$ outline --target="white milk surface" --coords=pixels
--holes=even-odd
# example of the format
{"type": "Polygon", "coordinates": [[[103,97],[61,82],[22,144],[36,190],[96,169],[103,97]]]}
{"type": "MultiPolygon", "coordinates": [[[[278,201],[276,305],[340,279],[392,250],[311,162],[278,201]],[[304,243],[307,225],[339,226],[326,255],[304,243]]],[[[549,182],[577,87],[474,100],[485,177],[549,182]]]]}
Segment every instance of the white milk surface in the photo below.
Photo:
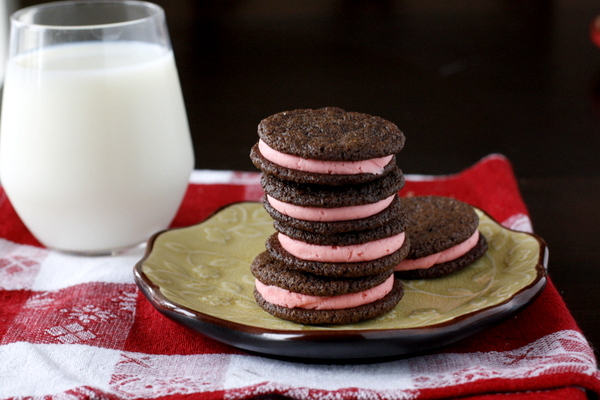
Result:
{"type": "Polygon", "coordinates": [[[59,46],[12,58],[7,66],[0,135],[0,178],[7,194],[21,218],[39,240],[49,247],[74,251],[97,251],[125,247],[143,242],[153,233],[167,227],[177,210],[187,185],[194,161],[188,125],[172,51],[155,45],[136,42],[99,42],[59,46]]]}

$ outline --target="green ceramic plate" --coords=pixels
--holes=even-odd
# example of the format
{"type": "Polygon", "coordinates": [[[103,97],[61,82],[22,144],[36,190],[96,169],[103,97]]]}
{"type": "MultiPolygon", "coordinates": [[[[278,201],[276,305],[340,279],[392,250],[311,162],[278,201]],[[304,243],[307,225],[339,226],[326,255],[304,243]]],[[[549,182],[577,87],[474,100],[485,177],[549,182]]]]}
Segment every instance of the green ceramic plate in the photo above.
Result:
{"type": "Polygon", "coordinates": [[[298,324],[273,317],[258,307],[253,298],[253,279],[249,267],[254,256],[264,250],[265,239],[273,232],[272,221],[259,202],[248,202],[229,205],[198,225],[161,232],[150,240],[146,255],[134,268],[136,282],[148,299],[161,313],[203,334],[245,350],[274,356],[316,359],[358,359],[405,355],[445,345],[460,339],[513,314],[530,302],[545,286],[547,250],[543,240],[535,235],[506,229],[479,210],[481,232],[487,237],[489,248],[485,256],[464,270],[440,279],[404,281],[405,296],[394,310],[376,319],[355,324],[338,326],[310,326],[298,324]]]}

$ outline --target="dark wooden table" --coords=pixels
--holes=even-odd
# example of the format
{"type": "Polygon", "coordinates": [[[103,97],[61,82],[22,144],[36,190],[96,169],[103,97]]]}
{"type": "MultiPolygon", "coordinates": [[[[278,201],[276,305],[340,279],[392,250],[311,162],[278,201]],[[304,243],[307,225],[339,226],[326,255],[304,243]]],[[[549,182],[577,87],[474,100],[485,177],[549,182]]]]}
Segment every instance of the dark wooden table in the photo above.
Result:
{"type": "Polygon", "coordinates": [[[459,172],[489,153],[502,153],[511,159],[536,232],[546,240],[550,250],[549,273],[587,338],[600,349],[600,243],[600,138],[600,50],[590,42],[590,25],[600,11],[597,0],[486,0],[482,1],[300,0],[283,2],[279,0],[157,1],[166,11],[195,145],[196,168],[255,170],[247,155],[256,138],[257,122],[271,114],[288,109],[333,106],[378,115],[397,123],[408,139],[398,161],[405,173],[444,174],[459,172]]]}

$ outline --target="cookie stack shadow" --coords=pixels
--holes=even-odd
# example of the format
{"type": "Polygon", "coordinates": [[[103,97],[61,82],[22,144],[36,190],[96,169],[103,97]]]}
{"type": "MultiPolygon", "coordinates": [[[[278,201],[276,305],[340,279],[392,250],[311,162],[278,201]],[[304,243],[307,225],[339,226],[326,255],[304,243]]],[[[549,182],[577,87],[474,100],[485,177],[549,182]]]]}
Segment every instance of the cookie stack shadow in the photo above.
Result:
{"type": "Polygon", "coordinates": [[[394,275],[394,269],[409,253],[409,241],[405,234],[407,222],[398,194],[404,183],[404,175],[396,164],[396,155],[404,146],[404,135],[394,124],[378,117],[331,108],[315,110],[296,110],[275,114],[261,121],[258,130],[260,140],[251,150],[251,160],[263,173],[261,182],[264,192],[263,205],[274,221],[275,232],[265,243],[266,250],[253,260],[251,270],[256,280],[254,295],[260,307],[274,316],[304,324],[347,324],[378,317],[394,308],[403,296],[402,284],[394,275]],[[366,164],[377,164],[373,169],[367,169],[366,164]]]}

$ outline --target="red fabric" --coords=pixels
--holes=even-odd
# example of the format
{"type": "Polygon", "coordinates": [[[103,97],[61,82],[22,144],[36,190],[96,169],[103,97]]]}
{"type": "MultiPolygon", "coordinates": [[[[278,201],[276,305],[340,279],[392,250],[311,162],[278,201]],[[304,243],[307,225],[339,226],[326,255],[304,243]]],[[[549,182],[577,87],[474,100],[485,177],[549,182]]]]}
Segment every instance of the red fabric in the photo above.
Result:
{"type": "Polygon", "coordinates": [[[562,400],[571,399],[586,398],[584,392],[579,388],[570,387],[568,388],[544,391],[535,391],[519,393],[496,393],[483,395],[464,397],[463,400],[562,400]]]}
{"type": "MultiPolygon", "coordinates": [[[[600,374],[592,350],[582,335],[551,280],[537,299],[517,315],[497,325],[436,351],[391,363],[384,371],[394,371],[389,388],[361,387],[350,379],[357,370],[379,377],[378,365],[348,366],[327,366],[278,362],[251,355],[190,330],[164,317],[156,311],[121,270],[115,270],[114,276],[102,276],[102,259],[57,258],[74,272],[65,277],[74,283],[52,282],[53,276],[45,274],[57,255],[42,248],[21,222],[0,187],[0,360],[0,399],[34,398],[61,399],[120,399],[143,398],[178,400],[233,398],[249,398],[263,394],[275,394],[308,399],[331,398],[341,399],[362,398],[439,399],[460,397],[466,400],[526,400],[585,399],[585,389],[600,394],[600,374]],[[255,382],[244,362],[279,373],[287,368],[299,375],[255,382]],[[322,371],[334,382],[332,388],[312,384],[309,377],[322,371]],[[48,382],[19,384],[15,380],[30,379],[41,370],[48,382]],[[61,370],[62,364],[76,365],[78,373],[53,376],[55,370],[61,370]],[[469,365],[468,360],[483,360],[485,365],[469,365]],[[497,360],[502,369],[497,373],[491,368],[497,360]],[[78,262],[82,262],[82,277],[77,277],[78,262]],[[67,353],[74,355],[69,359],[60,358],[67,353]],[[404,388],[403,379],[411,384],[404,388]]],[[[439,177],[408,175],[401,196],[433,194],[455,197],[482,209],[501,222],[527,221],[527,209],[521,197],[510,163],[503,156],[492,155],[466,170],[454,175],[439,177]]],[[[223,206],[234,202],[260,199],[262,193],[255,173],[233,173],[226,183],[212,184],[192,183],[172,226],[177,227],[198,223],[223,206]]],[[[106,263],[130,261],[109,258],[106,263]]]]}
{"type": "Polygon", "coordinates": [[[474,166],[463,171],[459,174],[447,176],[442,179],[438,177],[427,178],[416,181],[408,179],[401,192],[401,196],[424,195],[436,195],[452,197],[465,201],[474,206],[484,210],[498,221],[502,222],[511,216],[517,214],[527,214],[527,209],[520,194],[517,182],[514,175],[512,167],[505,158],[490,156],[474,166]]]}

